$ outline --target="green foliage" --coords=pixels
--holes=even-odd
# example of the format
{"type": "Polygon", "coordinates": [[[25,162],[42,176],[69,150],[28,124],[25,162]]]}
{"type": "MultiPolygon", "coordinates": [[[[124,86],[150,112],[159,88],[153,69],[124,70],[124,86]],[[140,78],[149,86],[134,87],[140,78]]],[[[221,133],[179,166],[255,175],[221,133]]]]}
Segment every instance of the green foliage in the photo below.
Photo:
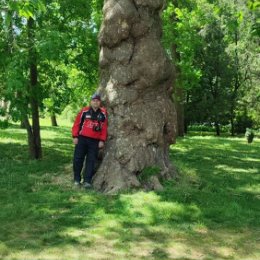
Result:
{"type": "Polygon", "coordinates": [[[25,0],[27,1],[3,1],[4,10],[0,16],[1,22],[0,57],[0,94],[7,101],[11,101],[11,108],[9,112],[14,120],[20,120],[25,114],[30,116],[28,105],[30,94],[28,90],[29,75],[28,70],[28,50],[32,47],[28,45],[26,26],[28,18],[31,17],[36,21],[35,36],[34,42],[37,55],[37,65],[39,73],[39,81],[37,97],[41,109],[49,113],[61,113],[66,106],[71,103],[81,103],[86,96],[90,96],[97,84],[98,72],[98,50],[97,35],[101,20],[101,13],[103,1],[99,0],[87,1],[79,0],[71,2],[67,0],[57,1],[25,0]]]}
{"type": "MultiPolygon", "coordinates": [[[[185,107],[185,120],[187,124],[197,122],[215,122],[226,125],[230,122],[239,122],[241,114],[247,106],[247,116],[252,119],[255,127],[260,127],[259,76],[259,61],[257,53],[259,52],[259,1],[197,0],[173,1],[167,0],[167,5],[162,14],[163,22],[163,43],[167,53],[176,67],[177,79],[174,86],[183,89],[184,97],[174,97],[185,107]]],[[[36,22],[35,46],[39,73],[38,97],[42,114],[49,113],[60,113],[69,105],[75,112],[83,105],[87,104],[90,96],[95,90],[98,84],[98,54],[99,50],[97,38],[102,19],[103,0],[94,0],[88,1],[82,0],[72,1],[68,0],[54,1],[32,0],[16,1],[1,0],[2,9],[0,17],[0,97],[11,102],[9,113],[14,120],[20,120],[23,115],[30,115],[28,84],[29,80],[28,61],[28,45],[26,24],[29,17],[33,17],[36,22]]]]}
{"type": "Polygon", "coordinates": [[[258,37],[260,36],[260,23],[259,19],[260,9],[260,4],[258,0],[248,0],[248,6],[251,11],[252,9],[252,15],[253,15],[255,19],[254,18],[254,23],[252,27],[252,35],[258,37]]]}
{"type": "Polygon", "coordinates": [[[245,136],[247,140],[248,143],[252,143],[254,138],[254,133],[252,129],[248,128],[246,128],[245,136]]]}
{"type": "MultiPolygon", "coordinates": [[[[180,1],[168,1],[168,5],[163,14],[164,28],[164,35],[163,42],[167,52],[175,65],[177,69],[175,86],[182,88],[185,95],[181,100],[176,97],[184,106],[185,112],[185,119],[186,123],[211,121],[223,124],[232,123],[237,115],[247,106],[248,108],[248,115],[253,119],[255,124],[259,126],[259,107],[257,86],[259,86],[259,65],[257,53],[259,48],[259,40],[251,32],[255,25],[257,13],[255,6],[253,12],[249,11],[245,2],[241,1],[229,1],[225,0],[213,1],[202,0],[190,1],[180,1]]],[[[253,4],[249,5],[252,9],[253,4]]]]}
{"type": "MultiPolygon", "coordinates": [[[[215,128],[214,123],[203,123],[201,124],[197,123],[195,124],[190,124],[188,127],[188,132],[192,131],[199,132],[215,132],[215,128]]],[[[220,125],[220,129],[221,133],[229,133],[230,131],[230,125],[220,125]]]]}
{"type": "Polygon", "coordinates": [[[145,183],[148,180],[153,176],[159,175],[160,171],[161,171],[160,167],[156,166],[150,166],[152,167],[148,167],[144,168],[138,176],[138,178],[141,183],[145,183]]]}
{"type": "Polygon", "coordinates": [[[241,134],[245,133],[247,128],[252,128],[253,126],[253,122],[252,118],[249,117],[246,112],[239,114],[236,116],[235,127],[235,131],[236,133],[241,134]]]}
{"type": "Polygon", "coordinates": [[[181,78],[177,78],[177,84],[183,87],[184,89],[189,90],[197,86],[199,82],[201,76],[201,72],[200,68],[195,65],[194,61],[194,57],[196,52],[196,48],[201,44],[199,36],[196,31],[196,21],[194,18],[196,15],[196,4],[192,1],[180,1],[176,1],[176,6],[170,1],[167,6],[167,7],[163,13],[163,20],[164,24],[163,31],[164,31],[163,38],[163,43],[165,48],[171,59],[175,64],[181,71],[181,78]],[[179,55],[180,55],[180,59],[177,58],[173,50],[175,47],[179,55]]]}
{"type": "Polygon", "coordinates": [[[1,119],[0,117],[0,129],[4,129],[8,128],[9,124],[8,120],[6,119],[1,119]]]}

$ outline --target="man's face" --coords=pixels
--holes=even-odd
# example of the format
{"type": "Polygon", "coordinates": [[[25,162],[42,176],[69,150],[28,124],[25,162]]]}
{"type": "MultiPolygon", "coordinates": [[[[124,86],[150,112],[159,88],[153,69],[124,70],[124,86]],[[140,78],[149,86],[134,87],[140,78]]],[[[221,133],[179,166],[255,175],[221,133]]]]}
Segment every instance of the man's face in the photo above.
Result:
{"type": "Polygon", "coordinates": [[[97,109],[100,107],[101,103],[102,102],[98,99],[93,99],[92,101],[91,99],[91,104],[92,108],[97,109]]]}

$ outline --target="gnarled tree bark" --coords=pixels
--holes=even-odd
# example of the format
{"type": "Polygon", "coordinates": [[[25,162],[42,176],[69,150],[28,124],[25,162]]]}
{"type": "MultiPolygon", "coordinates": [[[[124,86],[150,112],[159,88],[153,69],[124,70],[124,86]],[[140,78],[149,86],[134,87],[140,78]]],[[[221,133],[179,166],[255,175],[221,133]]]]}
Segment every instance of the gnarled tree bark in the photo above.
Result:
{"type": "Polygon", "coordinates": [[[100,48],[100,64],[101,80],[99,90],[105,100],[109,115],[109,137],[104,154],[104,158],[94,178],[94,187],[104,192],[114,192],[125,189],[142,186],[138,179],[138,175],[147,167],[156,166],[160,167],[161,171],[159,175],[152,178],[154,188],[158,188],[160,178],[166,179],[174,177],[175,169],[169,160],[169,145],[175,142],[176,132],[176,113],[172,99],[173,68],[165,53],[160,41],[162,35],[160,13],[163,7],[164,0],[105,0],[103,9],[104,19],[99,36],[100,48]]]}

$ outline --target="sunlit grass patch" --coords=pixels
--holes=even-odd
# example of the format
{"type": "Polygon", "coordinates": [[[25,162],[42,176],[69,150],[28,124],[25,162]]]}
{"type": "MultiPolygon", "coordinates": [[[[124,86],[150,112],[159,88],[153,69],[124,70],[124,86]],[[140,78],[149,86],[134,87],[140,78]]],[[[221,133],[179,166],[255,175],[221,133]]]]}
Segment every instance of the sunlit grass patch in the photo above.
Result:
{"type": "Polygon", "coordinates": [[[29,161],[27,154],[26,133],[15,126],[9,129],[0,130],[0,198],[1,202],[0,221],[0,258],[7,260],[48,260],[81,259],[85,260],[100,259],[180,259],[185,260],[210,259],[259,260],[259,235],[260,217],[259,199],[260,189],[259,185],[260,143],[257,138],[251,145],[246,144],[244,139],[234,138],[218,138],[211,136],[194,136],[178,139],[177,144],[171,147],[171,159],[181,172],[178,178],[164,183],[165,190],[158,192],[131,192],[108,196],[93,191],[75,190],[72,185],[72,160],[73,146],[71,142],[70,126],[51,128],[48,121],[42,128],[44,158],[40,161],[29,161]]]}

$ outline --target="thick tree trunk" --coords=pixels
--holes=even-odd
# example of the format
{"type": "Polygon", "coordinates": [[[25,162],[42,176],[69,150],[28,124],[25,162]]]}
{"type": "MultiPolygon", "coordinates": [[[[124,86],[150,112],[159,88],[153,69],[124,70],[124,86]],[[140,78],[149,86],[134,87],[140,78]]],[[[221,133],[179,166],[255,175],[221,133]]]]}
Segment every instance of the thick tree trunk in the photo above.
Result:
{"type": "MultiPolygon", "coordinates": [[[[33,142],[33,146],[29,148],[34,151],[33,159],[40,159],[42,156],[41,140],[40,133],[39,112],[38,103],[38,80],[37,61],[37,57],[35,47],[35,41],[34,43],[35,37],[35,22],[31,16],[28,20],[28,33],[29,55],[30,77],[29,91],[30,95],[30,102],[32,114],[32,128],[33,142]]],[[[29,145],[32,145],[32,142],[29,142],[29,145]]],[[[29,141],[30,137],[28,137],[29,141]]]]}
{"type": "Polygon", "coordinates": [[[52,126],[57,127],[58,126],[57,121],[56,115],[54,114],[55,113],[51,114],[51,122],[52,126]]]}
{"type": "Polygon", "coordinates": [[[147,167],[157,166],[162,170],[150,180],[150,188],[162,188],[159,179],[172,178],[175,174],[175,169],[169,159],[169,145],[175,142],[177,129],[176,122],[176,113],[172,99],[173,71],[171,63],[167,58],[161,44],[160,39],[162,34],[159,13],[163,6],[164,0],[106,0],[103,8],[104,16],[104,21],[101,28],[99,39],[101,47],[100,56],[101,81],[99,90],[105,99],[109,114],[109,139],[107,143],[103,161],[94,178],[94,187],[99,190],[112,193],[116,191],[133,187],[141,187],[138,176],[147,167]]]}

